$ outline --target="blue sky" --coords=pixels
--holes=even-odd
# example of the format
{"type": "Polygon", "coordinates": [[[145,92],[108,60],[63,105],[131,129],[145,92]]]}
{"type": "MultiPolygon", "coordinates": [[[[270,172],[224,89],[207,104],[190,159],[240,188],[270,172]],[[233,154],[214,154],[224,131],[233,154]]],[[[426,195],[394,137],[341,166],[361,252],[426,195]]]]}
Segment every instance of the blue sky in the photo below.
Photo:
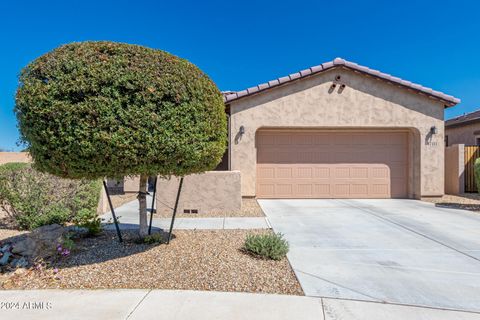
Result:
{"type": "Polygon", "coordinates": [[[191,61],[211,76],[221,90],[238,90],[339,57],[454,95],[462,99],[462,103],[446,111],[446,119],[480,108],[480,1],[278,1],[130,1],[122,0],[110,1],[92,0],[74,1],[25,1],[4,0],[0,4],[0,148],[18,150],[16,120],[12,110],[19,71],[31,60],[62,44],[76,41],[95,40],[108,40],[139,44],[168,51],[191,61]]]}

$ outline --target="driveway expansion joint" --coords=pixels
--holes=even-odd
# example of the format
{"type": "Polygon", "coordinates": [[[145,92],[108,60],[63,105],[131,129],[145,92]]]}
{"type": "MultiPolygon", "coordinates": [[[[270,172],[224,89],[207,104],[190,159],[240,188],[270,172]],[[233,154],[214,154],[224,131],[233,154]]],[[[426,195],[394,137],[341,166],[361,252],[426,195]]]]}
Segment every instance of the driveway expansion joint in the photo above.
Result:
{"type": "Polygon", "coordinates": [[[145,299],[152,291],[152,289],[149,289],[146,293],[135,306],[131,312],[129,313],[125,319],[126,320],[128,320],[137,309],[140,305],[145,299]]]}

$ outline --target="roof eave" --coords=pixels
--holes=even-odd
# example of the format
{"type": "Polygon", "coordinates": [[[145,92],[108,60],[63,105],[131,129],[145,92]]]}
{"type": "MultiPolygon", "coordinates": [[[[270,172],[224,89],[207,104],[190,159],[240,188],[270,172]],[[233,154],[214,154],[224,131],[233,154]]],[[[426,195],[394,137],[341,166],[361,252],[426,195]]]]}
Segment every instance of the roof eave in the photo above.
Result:
{"type": "Polygon", "coordinates": [[[444,94],[444,93],[407,81],[401,79],[379,71],[378,70],[374,70],[340,58],[337,58],[332,61],[297,72],[284,77],[279,78],[241,91],[229,93],[224,96],[224,102],[227,103],[233,102],[245,97],[255,95],[273,88],[282,86],[289,83],[312,76],[325,71],[336,68],[344,68],[385,81],[393,85],[395,85],[425,96],[442,102],[446,108],[451,107],[461,102],[461,100],[452,96],[444,94]]]}

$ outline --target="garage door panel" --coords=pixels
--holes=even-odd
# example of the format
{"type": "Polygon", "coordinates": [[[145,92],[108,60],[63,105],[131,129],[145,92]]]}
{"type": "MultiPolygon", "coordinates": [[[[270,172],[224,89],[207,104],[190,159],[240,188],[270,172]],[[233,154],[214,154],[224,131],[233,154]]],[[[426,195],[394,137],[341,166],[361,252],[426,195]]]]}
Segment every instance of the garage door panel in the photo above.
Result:
{"type": "Polygon", "coordinates": [[[323,167],[318,167],[314,168],[314,178],[321,179],[330,178],[330,169],[331,168],[322,166],[323,167]]]}
{"type": "Polygon", "coordinates": [[[257,179],[260,181],[266,179],[271,179],[275,178],[275,168],[273,167],[259,167],[261,168],[257,168],[257,179]]]}
{"type": "Polygon", "coordinates": [[[369,187],[368,183],[363,183],[357,184],[353,183],[351,184],[350,185],[350,195],[354,197],[356,196],[360,197],[364,197],[368,196],[369,192],[369,187]]]}
{"type": "Polygon", "coordinates": [[[375,183],[373,182],[370,186],[370,192],[369,192],[372,197],[380,197],[386,194],[388,194],[390,188],[389,184],[383,183],[375,183]]]}
{"type": "Polygon", "coordinates": [[[333,187],[334,190],[333,197],[338,198],[342,198],[349,197],[350,192],[349,184],[345,183],[341,184],[335,183],[334,182],[333,187]]]}
{"type": "Polygon", "coordinates": [[[407,197],[407,133],[378,132],[360,133],[344,132],[340,133],[330,132],[283,132],[273,139],[276,133],[272,132],[267,133],[268,138],[264,138],[261,131],[257,140],[257,198],[374,198],[407,197]]]}
{"type": "Polygon", "coordinates": [[[293,194],[293,188],[292,184],[288,184],[277,183],[275,186],[275,192],[280,196],[289,196],[289,195],[293,194]]]}
{"type": "Polygon", "coordinates": [[[371,167],[370,170],[370,177],[373,179],[388,179],[390,175],[390,169],[386,166],[379,166],[377,167],[371,167]]]}
{"type": "Polygon", "coordinates": [[[355,179],[368,179],[369,175],[369,168],[367,167],[352,167],[354,168],[350,168],[350,178],[355,179]]]}
{"type": "Polygon", "coordinates": [[[296,169],[297,171],[296,177],[300,179],[310,179],[314,178],[313,172],[313,168],[311,167],[301,167],[296,169]]]}
{"type": "Polygon", "coordinates": [[[330,196],[331,194],[331,187],[330,183],[315,183],[314,186],[314,196],[317,195],[321,195],[330,196]]]}
{"type": "Polygon", "coordinates": [[[297,187],[297,195],[299,196],[310,197],[314,195],[313,191],[314,185],[310,184],[298,184],[297,187]]]}
{"type": "Polygon", "coordinates": [[[292,173],[294,169],[295,168],[289,167],[284,167],[280,168],[276,168],[275,174],[275,178],[282,179],[289,179],[293,178],[293,174],[292,173]]]}
{"type": "Polygon", "coordinates": [[[257,193],[262,195],[264,197],[275,197],[275,184],[273,183],[267,183],[263,182],[257,184],[257,193]]]}

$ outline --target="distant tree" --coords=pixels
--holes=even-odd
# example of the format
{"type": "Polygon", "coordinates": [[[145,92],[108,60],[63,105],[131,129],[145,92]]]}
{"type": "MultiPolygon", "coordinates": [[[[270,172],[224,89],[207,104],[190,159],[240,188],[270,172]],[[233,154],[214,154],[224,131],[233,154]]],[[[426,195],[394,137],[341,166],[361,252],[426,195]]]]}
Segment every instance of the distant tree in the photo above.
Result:
{"type": "Polygon", "coordinates": [[[166,52],[135,45],[109,42],[83,42],[64,45],[40,57],[24,68],[21,72],[15,107],[22,141],[27,147],[38,170],[69,178],[119,178],[125,176],[140,175],[139,195],[140,213],[140,235],[144,237],[147,233],[146,196],[146,185],[148,176],[182,176],[212,169],[219,163],[226,147],[226,120],[222,95],[208,76],[191,63],[166,52]]]}

